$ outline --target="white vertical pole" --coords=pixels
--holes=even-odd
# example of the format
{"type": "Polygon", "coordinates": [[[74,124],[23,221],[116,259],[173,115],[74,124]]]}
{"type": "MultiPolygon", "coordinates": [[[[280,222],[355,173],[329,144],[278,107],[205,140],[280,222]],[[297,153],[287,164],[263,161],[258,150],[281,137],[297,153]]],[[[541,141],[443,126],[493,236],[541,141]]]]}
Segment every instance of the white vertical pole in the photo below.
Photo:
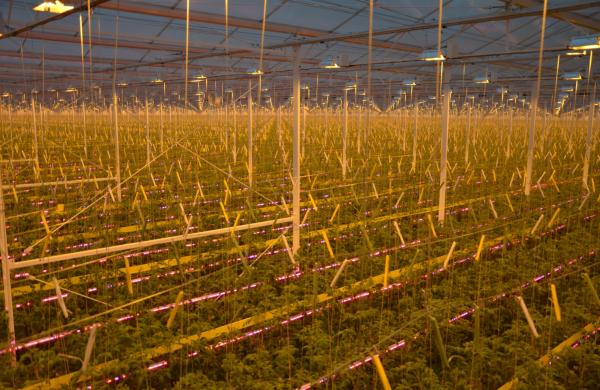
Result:
{"type": "Polygon", "coordinates": [[[84,154],[87,159],[88,155],[87,138],[86,113],[85,102],[85,101],[82,100],[82,110],[83,128],[83,132],[84,150],[84,154]]]}
{"type": "Polygon", "coordinates": [[[146,164],[148,165],[150,164],[151,156],[150,132],[149,119],[149,105],[147,97],[145,100],[146,126],[145,130],[146,134],[146,156],[147,154],[146,164]]]}
{"type": "MultiPolygon", "coordinates": [[[[259,115],[259,110],[261,106],[262,102],[262,75],[259,74],[258,77],[258,82],[257,101],[257,115],[259,115]]],[[[260,122],[260,117],[259,120],[260,122]]]]}
{"type": "Polygon", "coordinates": [[[225,135],[225,151],[227,155],[229,152],[229,131],[230,133],[229,126],[229,105],[226,101],[225,94],[223,94],[222,99],[223,99],[223,103],[225,114],[225,129],[224,127],[225,135]]]}
{"type": "Polygon", "coordinates": [[[235,99],[233,99],[233,108],[232,106],[233,114],[233,148],[232,152],[233,156],[233,163],[235,164],[237,161],[237,125],[236,106],[235,99]]]}
{"type": "Polygon", "coordinates": [[[160,113],[160,148],[162,154],[164,151],[164,138],[163,119],[163,102],[161,101],[159,105],[160,113]]]}
{"type": "Polygon", "coordinates": [[[37,124],[36,115],[35,104],[35,100],[32,96],[31,102],[33,118],[33,122],[34,142],[34,157],[35,159],[37,164],[39,164],[39,160],[38,139],[38,135],[37,124]]]}
{"type": "Polygon", "coordinates": [[[586,81],[586,90],[589,96],[590,90],[589,86],[592,74],[593,54],[593,50],[590,50],[588,66],[588,69],[586,81]]]}
{"type": "MultiPolygon", "coordinates": [[[[305,155],[305,149],[307,133],[306,131],[306,127],[307,119],[306,121],[307,113],[307,108],[305,104],[301,104],[302,111],[302,132],[301,130],[302,135],[301,140],[302,138],[301,149],[301,157],[302,159],[305,155]]],[[[300,100],[302,99],[301,97],[300,100]]]]}
{"type": "Polygon", "coordinates": [[[417,139],[418,117],[418,103],[414,103],[414,122],[413,137],[412,158],[411,170],[412,172],[416,172],[417,153],[417,139]]]}
{"type": "MultiPolygon", "coordinates": [[[[362,146],[362,134],[361,136],[362,128],[362,107],[358,106],[358,111],[357,126],[355,126],[357,138],[357,150],[358,154],[361,154],[362,146]]],[[[356,113],[357,110],[355,108],[354,112],[356,113]]]]}
{"type": "MultiPolygon", "coordinates": [[[[404,119],[402,119],[401,133],[403,145],[403,152],[406,152],[406,130],[408,126],[408,111],[406,107],[406,93],[405,96],[405,107],[403,108],[399,111],[399,116],[404,119]]],[[[400,136],[400,134],[397,135],[400,136]]]]}
{"type": "Polygon", "coordinates": [[[506,158],[509,158],[511,151],[512,136],[513,128],[513,121],[514,111],[511,107],[509,114],[509,130],[507,144],[506,154],[506,158]]]}
{"type": "Polygon", "coordinates": [[[594,85],[591,96],[589,112],[587,133],[585,155],[584,159],[583,174],[583,186],[585,191],[589,192],[588,181],[590,160],[592,141],[593,120],[594,116],[594,110],[596,90],[596,83],[594,85]]]}
{"type": "Polygon", "coordinates": [[[118,201],[121,202],[122,197],[121,194],[121,187],[120,152],[119,136],[118,119],[118,97],[115,91],[113,94],[114,121],[115,155],[116,184],[117,196],[118,201]]]}
{"type": "Polygon", "coordinates": [[[293,68],[293,129],[292,133],[293,155],[293,160],[292,164],[293,174],[292,182],[293,186],[292,212],[293,238],[292,250],[293,254],[297,254],[300,248],[300,159],[300,47],[296,45],[293,49],[294,53],[293,68]]]}
{"type": "Polygon", "coordinates": [[[198,95],[197,102],[198,112],[200,113],[202,110],[201,96],[200,91],[200,82],[198,82],[196,83],[197,87],[197,97],[198,95]]]}
{"type": "Polygon", "coordinates": [[[448,141],[449,113],[449,106],[452,92],[448,84],[444,87],[441,126],[441,148],[440,171],[440,179],[439,202],[438,219],[440,224],[443,224],[445,216],[445,212],[447,180],[447,163],[448,141]]]}
{"type": "Polygon", "coordinates": [[[528,135],[528,146],[526,167],[525,178],[525,182],[524,195],[529,196],[531,192],[531,179],[533,167],[533,162],[535,142],[535,128],[537,111],[538,97],[538,92],[534,89],[532,95],[530,113],[528,135]]]}
{"type": "Polygon", "coordinates": [[[2,167],[0,162],[0,253],[2,260],[2,266],[3,288],[5,309],[7,313],[8,325],[8,331],[9,347],[11,352],[12,364],[16,364],[16,347],[14,319],[11,284],[11,264],[12,260],[9,257],[7,238],[6,227],[5,205],[2,187],[2,167]]]}
{"type": "Polygon", "coordinates": [[[547,114],[546,110],[544,110],[542,116],[543,114],[543,119],[541,128],[540,141],[539,145],[540,147],[540,155],[543,155],[544,153],[545,133],[546,122],[547,118],[547,114]]]}
{"type": "Polygon", "coordinates": [[[554,86],[553,93],[552,97],[551,104],[554,104],[556,100],[557,96],[558,77],[559,73],[560,65],[560,57],[561,59],[560,53],[557,57],[556,68],[554,86]]]}
{"type": "Polygon", "coordinates": [[[276,125],[278,140],[279,146],[282,151],[284,151],[283,139],[282,137],[281,118],[281,107],[277,107],[276,120],[276,125]]]}
{"type": "Polygon", "coordinates": [[[252,79],[250,78],[249,80],[247,97],[248,101],[248,148],[248,176],[249,186],[252,187],[253,185],[253,119],[252,86],[252,79]]]}
{"type": "Polygon", "coordinates": [[[347,89],[344,90],[343,114],[343,118],[342,141],[342,171],[343,179],[347,178],[346,177],[347,169],[347,144],[348,122],[348,93],[347,89]]]}
{"type": "Polygon", "coordinates": [[[572,113],[575,119],[575,123],[576,123],[577,117],[577,110],[576,112],[577,107],[577,103],[578,87],[579,82],[577,79],[575,82],[575,87],[574,91],[573,96],[572,113]]]}
{"type": "Polygon", "coordinates": [[[467,107],[467,119],[466,132],[465,153],[465,165],[469,162],[469,158],[470,146],[471,142],[470,139],[470,135],[471,115],[471,106],[467,107]]]}

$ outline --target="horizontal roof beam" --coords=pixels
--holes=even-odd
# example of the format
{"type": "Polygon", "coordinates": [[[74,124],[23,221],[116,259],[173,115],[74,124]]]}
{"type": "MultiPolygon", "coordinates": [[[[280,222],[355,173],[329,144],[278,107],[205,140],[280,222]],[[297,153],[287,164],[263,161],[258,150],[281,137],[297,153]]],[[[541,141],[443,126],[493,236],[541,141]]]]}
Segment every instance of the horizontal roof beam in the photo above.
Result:
{"type": "MultiPolygon", "coordinates": [[[[594,19],[577,13],[572,11],[562,11],[560,12],[554,12],[549,15],[555,19],[558,19],[579,27],[583,27],[595,31],[600,31],[600,20],[594,19]]],[[[538,7],[543,3],[538,0],[505,0],[505,2],[522,7],[528,8],[533,7],[538,7]]]]}
{"type": "MultiPolygon", "coordinates": [[[[453,19],[444,21],[443,26],[446,27],[506,20],[518,18],[538,16],[542,14],[543,10],[539,8],[533,9],[521,10],[474,17],[453,19]]],[[[367,37],[369,33],[367,31],[349,34],[326,34],[316,38],[291,40],[282,43],[265,46],[265,49],[278,49],[300,45],[313,44],[335,41],[342,41],[346,39],[363,38],[367,37]]],[[[413,25],[373,31],[373,36],[387,35],[415,31],[433,29],[437,29],[437,22],[435,23],[425,23],[413,25]]],[[[589,1],[581,3],[552,7],[548,8],[547,12],[551,14],[555,12],[559,12],[583,9],[596,7],[600,7],[600,2],[596,1],[589,1]]],[[[236,55],[243,51],[236,50],[227,52],[222,51],[205,54],[190,56],[190,61],[206,58],[211,58],[229,55],[236,55]]],[[[137,65],[119,67],[118,70],[130,69],[131,67],[146,66],[153,64],[153,62],[150,62],[137,65]]],[[[176,62],[183,61],[186,57],[179,57],[155,63],[176,62]]]]}
{"type": "MultiPolygon", "coordinates": [[[[186,14],[185,10],[147,4],[134,3],[129,1],[121,1],[100,4],[99,8],[107,9],[122,12],[132,13],[149,16],[162,17],[171,19],[186,20],[186,14]]],[[[298,37],[305,37],[314,38],[328,34],[327,31],[298,26],[266,21],[264,29],[268,32],[288,34],[298,37]]],[[[196,22],[215,25],[225,26],[225,15],[204,12],[190,11],[190,22],[196,22]]],[[[403,51],[417,53],[423,49],[417,46],[393,42],[373,40],[372,46],[378,48],[403,51]]],[[[228,16],[228,25],[231,27],[243,28],[253,30],[262,30],[262,22],[259,20],[228,16]]],[[[355,44],[362,45],[368,45],[368,40],[364,37],[347,37],[344,41],[355,44]]]]}

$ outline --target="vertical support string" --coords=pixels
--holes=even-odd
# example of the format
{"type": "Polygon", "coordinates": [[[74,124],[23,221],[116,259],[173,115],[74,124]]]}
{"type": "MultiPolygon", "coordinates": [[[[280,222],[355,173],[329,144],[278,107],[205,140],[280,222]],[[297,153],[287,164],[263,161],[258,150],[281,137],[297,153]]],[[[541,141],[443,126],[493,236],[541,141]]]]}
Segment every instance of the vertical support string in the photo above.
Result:
{"type": "Polygon", "coordinates": [[[554,104],[556,100],[557,96],[558,77],[559,73],[560,65],[560,57],[561,59],[560,53],[557,57],[554,86],[551,104],[554,104]]]}
{"type": "Polygon", "coordinates": [[[261,29],[260,55],[259,66],[259,74],[257,98],[257,104],[259,108],[261,104],[262,94],[262,84],[263,64],[264,42],[265,30],[266,26],[267,8],[267,0],[263,0],[263,9],[261,29]]]}
{"type": "MultiPolygon", "coordinates": [[[[439,6],[438,4],[439,12],[438,18],[437,39],[437,56],[441,53],[442,29],[443,7],[443,0],[439,0],[439,6]]],[[[441,86],[441,62],[437,60],[436,65],[436,104],[438,104],[440,96],[441,86]]]]}
{"type": "Polygon", "coordinates": [[[190,11],[190,1],[186,0],[186,16],[185,39],[185,53],[184,76],[185,77],[184,84],[184,106],[186,110],[188,107],[188,73],[189,51],[189,33],[190,11]]]}
{"type": "MultiPolygon", "coordinates": [[[[81,73],[82,79],[81,92],[83,98],[86,91],[85,66],[84,40],[83,31],[83,24],[82,15],[80,12],[79,17],[79,28],[80,42],[81,64],[81,73]]],[[[84,99],[82,99],[82,117],[84,149],[84,154],[87,159],[87,139],[85,103],[84,99]]],[[[88,23],[89,25],[89,18],[88,23]]]]}
{"type": "Polygon", "coordinates": [[[367,116],[366,121],[367,121],[365,133],[365,138],[364,142],[365,154],[368,155],[369,148],[368,147],[368,141],[370,136],[371,118],[371,110],[370,103],[374,100],[372,94],[372,52],[373,30],[373,12],[374,4],[373,0],[369,0],[369,20],[368,43],[368,49],[367,84],[367,98],[368,98],[366,110],[367,110],[367,116]]]}
{"type": "Polygon", "coordinates": [[[293,98],[292,102],[293,106],[293,119],[292,142],[293,149],[292,174],[293,193],[292,206],[292,232],[293,236],[292,251],[295,256],[300,248],[300,158],[300,47],[296,45],[293,49],[294,53],[293,64],[293,78],[292,82],[293,88],[293,98]]]}
{"type": "Polygon", "coordinates": [[[93,73],[92,47],[92,26],[91,7],[90,0],[87,0],[87,15],[88,37],[88,46],[89,68],[89,80],[90,86],[92,85],[93,73]]]}
{"type": "Polygon", "coordinates": [[[535,141],[535,129],[537,108],[541,81],[541,76],[543,60],[544,42],[547,11],[547,0],[544,0],[539,49],[537,73],[537,77],[532,96],[530,115],[528,142],[527,163],[525,177],[525,187],[524,192],[526,196],[529,196],[531,192],[531,184],[533,165],[533,161],[535,141]]]}

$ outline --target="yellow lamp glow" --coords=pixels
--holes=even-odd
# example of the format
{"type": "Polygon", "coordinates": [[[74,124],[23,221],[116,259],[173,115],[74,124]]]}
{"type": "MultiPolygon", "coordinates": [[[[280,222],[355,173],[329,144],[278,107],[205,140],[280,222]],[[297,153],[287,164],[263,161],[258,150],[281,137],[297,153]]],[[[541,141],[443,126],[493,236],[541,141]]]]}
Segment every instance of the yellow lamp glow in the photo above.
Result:
{"type": "Polygon", "coordinates": [[[56,14],[60,14],[71,10],[75,7],[67,5],[58,0],[53,1],[45,1],[38,5],[33,8],[34,11],[41,12],[47,12],[56,14]]]}

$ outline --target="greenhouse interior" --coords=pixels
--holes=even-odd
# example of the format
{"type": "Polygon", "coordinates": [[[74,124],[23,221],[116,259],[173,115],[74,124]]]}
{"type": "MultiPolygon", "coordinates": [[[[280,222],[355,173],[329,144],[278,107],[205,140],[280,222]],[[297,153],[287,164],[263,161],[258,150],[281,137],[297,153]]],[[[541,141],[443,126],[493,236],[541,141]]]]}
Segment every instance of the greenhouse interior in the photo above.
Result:
{"type": "Polygon", "coordinates": [[[600,1],[574,0],[4,0],[0,1],[0,245],[3,307],[0,322],[0,389],[597,389],[600,383],[600,143],[600,65],[600,1]]]}

